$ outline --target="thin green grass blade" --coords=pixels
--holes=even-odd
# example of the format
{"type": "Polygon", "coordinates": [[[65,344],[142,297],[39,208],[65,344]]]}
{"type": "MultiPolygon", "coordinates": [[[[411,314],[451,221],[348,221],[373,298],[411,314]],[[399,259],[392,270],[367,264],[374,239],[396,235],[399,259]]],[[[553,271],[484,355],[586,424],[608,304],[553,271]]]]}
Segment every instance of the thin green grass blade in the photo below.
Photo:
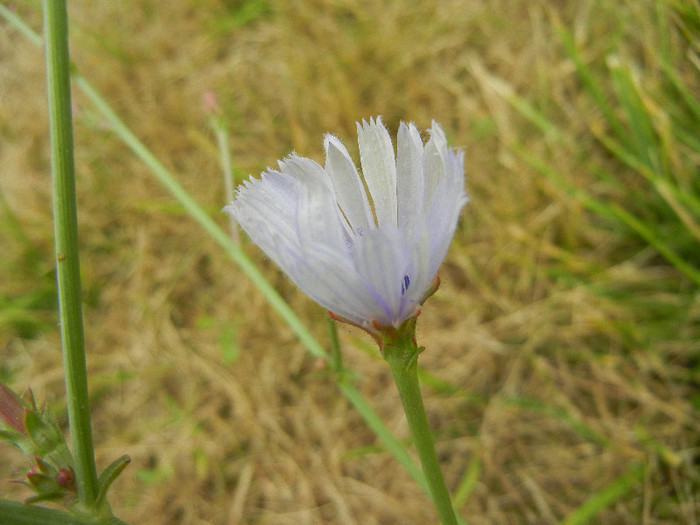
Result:
{"type": "Polygon", "coordinates": [[[482,470],[482,465],[479,455],[475,453],[472,456],[460,482],[453,498],[454,506],[457,508],[467,501],[477,484],[479,480],[482,470]]]}
{"type": "Polygon", "coordinates": [[[690,210],[700,210],[700,198],[689,191],[684,191],[668,179],[656,175],[648,165],[643,163],[639,158],[627,150],[612,137],[599,134],[598,139],[604,146],[620,160],[641,175],[651,183],[657,193],[669,206],[673,210],[680,221],[696,239],[700,242],[700,227],[690,210]]]}
{"type": "Polygon", "coordinates": [[[376,413],[369,405],[360,392],[353,385],[346,381],[341,380],[338,384],[342,392],[358,413],[360,413],[364,420],[377,436],[384,446],[399,462],[426,494],[431,495],[424,475],[421,469],[408,453],[406,449],[386,427],[376,413]]]}
{"type": "MultiPolygon", "coordinates": [[[[231,153],[229,146],[229,139],[228,126],[224,116],[217,107],[213,108],[206,108],[213,112],[209,119],[209,123],[216,137],[220,158],[220,162],[224,184],[224,202],[227,203],[234,196],[234,179],[232,166],[231,153]]],[[[240,242],[237,224],[233,217],[230,215],[228,220],[231,238],[236,243],[240,242]]],[[[210,104],[217,105],[214,99],[210,104]]],[[[215,96],[210,93],[211,97],[215,96]]]]}
{"type": "Polygon", "coordinates": [[[0,4],[0,15],[4,17],[7,21],[34,45],[39,47],[43,44],[43,40],[41,36],[30,28],[22,19],[22,18],[2,4],[0,4]]]}
{"type": "Polygon", "coordinates": [[[601,217],[624,224],[638,234],[660,253],[666,259],[694,282],[700,286],[700,271],[691,264],[682,259],[660,236],[656,234],[641,220],[624,210],[617,203],[607,203],[591,196],[568,182],[547,164],[523,147],[515,146],[514,151],[529,165],[545,176],[578,200],[589,209],[601,217]]]}
{"type": "Polygon", "coordinates": [[[628,130],[625,137],[630,137],[634,152],[643,164],[646,164],[655,175],[663,175],[664,167],[655,154],[660,150],[659,143],[653,124],[635,82],[632,77],[632,73],[628,65],[621,62],[618,57],[611,57],[608,61],[611,80],[621,106],[627,118],[628,130]]]}
{"type": "MultiPolygon", "coordinates": [[[[629,125],[628,132],[607,102],[599,84],[578,53],[571,36],[557,21],[558,32],[584,83],[619,140],[603,132],[592,131],[601,143],[621,161],[650,182],[659,197],[673,210],[680,222],[696,239],[700,239],[700,226],[691,210],[700,210],[700,199],[692,192],[683,190],[665,175],[666,169],[661,157],[662,148],[647,107],[629,69],[614,61],[610,65],[612,80],[629,125]]],[[[568,181],[544,161],[519,144],[513,144],[512,149],[531,166],[598,215],[614,222],[623,224],[637,233],[670,262],[695,282],[699,282],[700,271],[677,254],[671,245],[663,240],[663,235],[655,231],[656,227],[623,210],[619,205],[598,199],[568,181]]],[[[501,86],[496,77],[489,84],[522,115],[550,137],[556,140],[563,136],[549,119],[516,93],[501,86]]],[[[605,173],[603,169],[595,173],[605,173]]]]}
{"type": "Polygon", "coordinates": [[[521,145],[513,145],[513,151],[532,168],[550,180],[557,186],[562,189],[569,195],[580,201],[584,206],[599,216],[615,222],[618,222],[615,214],[605,202],[592,196],[569,182],[560,174],[548,164],[540,158],[532,153],[525,147],[521,145]]]}
{"type": "Polygon", "coordinates": [[[691,264],[682,259],[660,236],[656,234],[642,221],[623,209],[617,203],[607,203],[591,196],[567,181],[546,163],[523,147],[515,146],[514,151],[529,165],[559,186],[589,209],[601,217],[611,220],[616,223],[621,223],[632,229],[651,245],[665,258],[694,282],[700,286],[700,271],[691,264]]]}
{"type": "Polygon", "coordinates": [[[614,131],[615,135],[621,138],[626,136],[626,132],[620,121],[617,117],[612,107],[608,102],[594,74],[586,64],[575,43],[572,35],[557,18],[553,18],[553,25],[565,49],[573,63],[580,78],[587,90],[594,100],[598,109],[601,111],[605,119],[614,131]]]}
{"type": "Polygon", "coordinates": [[[700,270],[687,262],[683,259],[666,243],[659,238],[647,225],[615,203],[611,203],[610,207],[615,214],[626,224],[642,237],[666,259],[689,278],[698,286],[700,286],[700,270]]]}
{"type": "Polygon", "coordinates": [[[694,155],[700,154],[700,141],[697,135],[697,130],[700,126],[700,124],[694,124],[693,128],[685,129],[677,128],[674,130],[676,138],[680,143],[685,145],[692,151],[694,155]]]}
{"type": "Polygon", "coordinates": [[[566,424],[570,428],[589,442],[594,443],[602,448],[608,447],[610,443],[608,439],[574,416],[568,411],[563,408],[550,405],[536,398],[520,397],[509,397],[504,399],[505,403],[522,409],[531,410],[535,410],[550,415],[566,424]]]}
{"type": "Polygon", "coordinates": [[[680,95],[681,99],[689,111],[691,116],[697,120],[700,120],[700,101],[678,76],[674,68],[668,60],[657,57],[668,82],[675,88],[676,92],[680,95]]]}
{"type": "Polygon", "coordinates": [[[571,513],[559,524],[561,525],[583,525],[592,521],[595,517],[642,481],[644,469],[641,464],[635,463],[621,476],[600,491],[591,495],[586,502],[571,513]]]}
{"type": "Polygon", "coordinates": [[[501,78],[487,71],[479,61],[475,59],[470,62],[470,66],[480,80],[492,90],[514,107],[517,111],[533,124],[549,139],[559,143],[565,136],[556,125],[529,102],[517,94],[513,87],[501,78]]]}
{"type": "Polygon", "coordinates": [[[519,112],[534,124],[543,134],[546,138],[558,141],[562,140],[563,135],[555,124],[544,115],[525,99],[519,96],[507,85],[503,84],[500,94],[519,112]]]}

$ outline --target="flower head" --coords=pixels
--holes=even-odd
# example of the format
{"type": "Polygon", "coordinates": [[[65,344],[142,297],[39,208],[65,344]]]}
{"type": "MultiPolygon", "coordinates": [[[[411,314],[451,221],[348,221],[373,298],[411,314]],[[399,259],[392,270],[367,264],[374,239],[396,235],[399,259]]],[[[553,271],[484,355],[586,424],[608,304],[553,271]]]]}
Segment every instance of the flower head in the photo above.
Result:
{"type": "Polygon", "coordinates": [[[336,316],[367,329],[374,327],[397,327],[419,312],[419,306],[434,289],[434,281],[455,230],[460,210],[468,199],[464,189],[463,153],[448,147],[443,129],[434,121],[425,144],[414,124],[401,123],[398,133],[396,156],[389,134],[379,118],[357,124],[362,176],[358,172],[345,146],[333,134],[325,137],[325,168],[312,160],[292,154],[279,163],[279,170],[268,169],[259,178],[247,181],[237,189],[235,199],[224,209],[235,218],[250,237],[305,293],[336,316]]]}

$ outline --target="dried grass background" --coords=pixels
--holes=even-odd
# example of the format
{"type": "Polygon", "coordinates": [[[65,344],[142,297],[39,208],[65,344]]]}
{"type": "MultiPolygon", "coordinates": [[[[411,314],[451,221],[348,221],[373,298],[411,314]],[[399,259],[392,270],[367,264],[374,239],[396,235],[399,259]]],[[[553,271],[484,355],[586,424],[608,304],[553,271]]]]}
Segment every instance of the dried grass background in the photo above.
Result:
{"type": "MultiPolygon", "coordinates": [[[[447,481],[453,491],[470,471],[476,484],[458,509],[470,525],[557,523],[636,464],[644,465],[643,477],[593,521],[608,524],[698,524],[700,423],[697,410],[700,298],[687,281],[652,250],[626,251],[629,242],[512,153],[514,144],[548,157],[551,166],[577,182],[594,184],[583,159],[614,163],[591,137],[586,119],[597,109],[589,103],[554,29],[557,20],[571,29],[592,62],[622,45],[643,71],[654,40],[654,2],[480,0],[384,1],[107,0],[71,1],[71,53],[79,71],[99,89],[122,118],[222,225],[224,198],[216,145],[200,100],[204,91],[214,91],[227,119],[237,177],[256,174],[293,150],[322,162],[322,134],[334,132],[356,153],[355,121],[380,113],[394,134],[400,120],[411,120],[424,130],[434,118],[445,127],[451,143],[466,150],[468,203],[441,274],[442,286],[418,320],[422,367],[438,380],[422,386],[447,481]],[[576,154],[566,155],[514,111],[494,87],[494,76],[547,113],[577,146],[576,154]],[[637,336],[653,308],[685,312],[655,337],[637,336]]],[[[128,452],[133,461],[110,493],[116,515],[133,524],[436,524],[432,505],[338,392],[332,377],[305,350],[247,280],[110,131],[79,92],[74,92],[79,209],[87,346],[98,466],[128,452]]],[[[21,392],[28,384],[65,425],[61,360],[54,302],[48,143],[43,55],[5,22],[0,23],[0,187],[2,194],[0,294],[14,306],[0,314],[0,379],[21,392]]],[[[357,384],[394,434],[407,439],[408,431],[388,369],[363,333],[340,327],[344,360],[360,376],[357,384]]],[[[325,313],[300,293],[245,237],[246,250],[322,341],[327,342],[325,313]]],[[[23,458],[7,447],[0,448],[0,479],[15,479],[23,458]]],[[[42,26],[38,1],[12,2],[15,9],[37,30],[42,26]]],[[[25,488],[2,480],[2,497],[26,498],[25,488]]]]}

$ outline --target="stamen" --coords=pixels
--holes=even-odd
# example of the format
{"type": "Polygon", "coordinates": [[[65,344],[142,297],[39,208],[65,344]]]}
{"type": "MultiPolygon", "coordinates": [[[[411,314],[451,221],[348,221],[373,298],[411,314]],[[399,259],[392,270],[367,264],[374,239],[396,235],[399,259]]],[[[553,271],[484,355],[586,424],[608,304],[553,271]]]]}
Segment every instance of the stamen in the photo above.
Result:
{"type": "Polygon", "coordinates": [[[407,274],[403,276],[403,278],[401,288],[401,293],[403,296],[408,289],[410,285],[410,279],[408,275],[407,274]]]}

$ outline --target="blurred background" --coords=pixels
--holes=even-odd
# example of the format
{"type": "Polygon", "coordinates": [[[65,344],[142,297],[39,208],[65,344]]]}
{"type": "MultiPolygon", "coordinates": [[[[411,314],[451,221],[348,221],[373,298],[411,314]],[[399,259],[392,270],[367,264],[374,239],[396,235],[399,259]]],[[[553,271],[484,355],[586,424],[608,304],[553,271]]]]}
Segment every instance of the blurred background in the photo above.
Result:
{"type": "MultiPolygon", "coordinates": [[[[74,0],[69,3],[72,60],[133,131],[223,227],[225,196],[216,141],[201,96],[212,91],[228,126],[236,179],[255,175],[292,151],[323,161],[322,134],[333,132],[357,155],[355,121],[380,114],[394,136],[401,119],[426,130],[434,118],[466,156],[468,203],[441,273],[442,287],[426,305],[418,322],[424,396],[445,474],[460,513],[470,525],[588,523],[661,525],[700,523],[700,100],[700,7],[695,0],[560,1],[266,0],[74,0]]],[[[240,271],[121,142],[80,91],[73,90],[86,337],[98,468],[128,452],[133,461],[110,492],[116,515],[133,524],[436,524],[433,506],[341,394],[331,372],[313,358],[240,271]]],[[[42,52],[3,19],[0,39],[0,380],[21,393],[30,384],[39,403],[47,403],[62,426],[66,423],[55,293],[44,59],[42,52]]],[[[356,384],[392,431],[410,447],[409,433],[388,368],[365,333],[339,326],[344,361],[357,375],[356,384]]],[[[325,346],[328,342],[325,311],[304,297],[243,234],[244,248],[325,346]]],[[[25,487],[10,482],[27,462],[16,450],[1,446],[0,495],[21,500],[29,495],[25,487]]],[[[42,25],[39,1],[5,2],[38,32],[42,25]]]]}

